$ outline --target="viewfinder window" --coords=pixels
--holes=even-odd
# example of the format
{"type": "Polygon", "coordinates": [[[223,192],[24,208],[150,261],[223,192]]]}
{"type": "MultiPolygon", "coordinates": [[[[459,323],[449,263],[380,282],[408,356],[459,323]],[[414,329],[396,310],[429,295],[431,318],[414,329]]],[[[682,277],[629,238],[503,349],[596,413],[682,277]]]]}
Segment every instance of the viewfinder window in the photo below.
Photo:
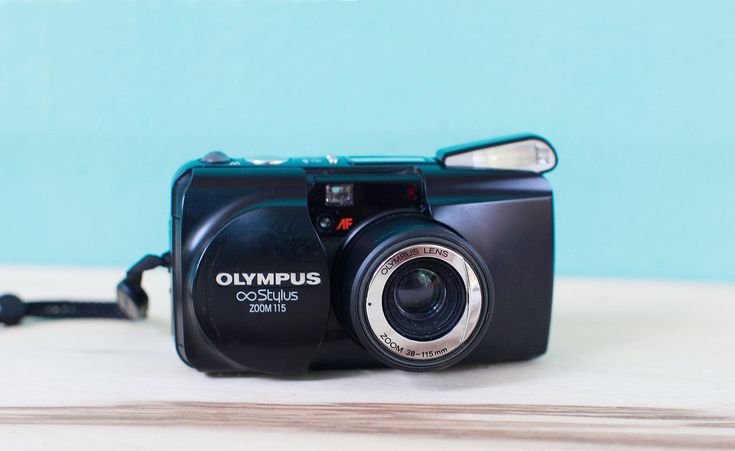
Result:
{"type": "Polygon", "coordinates": [[[326,206],[342,207],[354,205],[354,184],[326,184],[326,206]]]}

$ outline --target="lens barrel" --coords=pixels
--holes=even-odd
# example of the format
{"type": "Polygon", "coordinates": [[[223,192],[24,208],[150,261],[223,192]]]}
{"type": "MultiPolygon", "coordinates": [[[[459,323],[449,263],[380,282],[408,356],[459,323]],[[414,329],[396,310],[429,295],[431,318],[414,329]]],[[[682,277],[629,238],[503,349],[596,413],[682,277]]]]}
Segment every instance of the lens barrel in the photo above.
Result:
{"type": "Polygon", "coordinates": [[[345,326],[375,358],[392,367],[414,371],[424,371],[446,368],[463,359],[479,342],[485,334],[491,318],[494,299],[492,280],[486,265],[469,243],[444,226],[425,216],[406,214],[381,218],[355,231],[344,248],[340,259],[342,300],[338,310],[345,326]]]}

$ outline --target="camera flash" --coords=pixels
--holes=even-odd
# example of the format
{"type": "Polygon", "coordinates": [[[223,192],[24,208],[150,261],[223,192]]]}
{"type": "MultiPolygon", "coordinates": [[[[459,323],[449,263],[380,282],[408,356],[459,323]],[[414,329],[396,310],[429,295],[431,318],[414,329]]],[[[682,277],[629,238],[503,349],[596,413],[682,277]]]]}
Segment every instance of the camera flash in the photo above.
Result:
{"type": "Polygon", "coordinates": [[[349,206],[353,206],[354,204],[353,190],[354,186],[353,184],[326,184],[326,205],[340,207],[349,206]]]}
{"type": "Polygon", "coordinates": [[[557,160],[556,153],[549,143],[542,139],[535,137],[528,137],[524,139],[518,139],[473,143],[439,151],[443,156],[443,162],[446,167],[457,167],[481,169],[497,169],[524,170],[539,173],[547,172],[555,167],[557,160]]]}

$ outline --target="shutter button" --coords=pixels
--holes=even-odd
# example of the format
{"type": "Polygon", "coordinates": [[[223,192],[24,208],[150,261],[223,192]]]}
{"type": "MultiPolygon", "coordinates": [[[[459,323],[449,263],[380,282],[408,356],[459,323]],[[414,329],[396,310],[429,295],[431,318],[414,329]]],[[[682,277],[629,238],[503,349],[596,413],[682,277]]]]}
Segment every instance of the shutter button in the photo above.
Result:
{"type": "Polygon", "coordinates": [[[223,152],[219,151],[213,151],[208,153],[203,157],[199,160],[208,164],[223,164],[231,162],[232,160],[228,155],[223,152]]]}

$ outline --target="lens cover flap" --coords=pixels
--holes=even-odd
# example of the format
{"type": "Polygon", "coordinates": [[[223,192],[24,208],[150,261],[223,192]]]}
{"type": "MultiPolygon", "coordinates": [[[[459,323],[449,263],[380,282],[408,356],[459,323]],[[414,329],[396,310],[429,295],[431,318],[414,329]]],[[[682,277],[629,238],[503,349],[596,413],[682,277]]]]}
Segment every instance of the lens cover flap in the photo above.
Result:
{"type": "Polygon", "coordinates": [[[292,373],[305,371],[318,351],[323,337],[329,312],[330,296],[328,267],[326,253],[311,223],[305,206],[284,205],[259,208],[243,213],[220,230],[208,246],[199,264],[194,289],[196,302],[205,303],[195,307],[198,319],[210,342],[225,355],[244,367],[265,373],[292,373]]]}

